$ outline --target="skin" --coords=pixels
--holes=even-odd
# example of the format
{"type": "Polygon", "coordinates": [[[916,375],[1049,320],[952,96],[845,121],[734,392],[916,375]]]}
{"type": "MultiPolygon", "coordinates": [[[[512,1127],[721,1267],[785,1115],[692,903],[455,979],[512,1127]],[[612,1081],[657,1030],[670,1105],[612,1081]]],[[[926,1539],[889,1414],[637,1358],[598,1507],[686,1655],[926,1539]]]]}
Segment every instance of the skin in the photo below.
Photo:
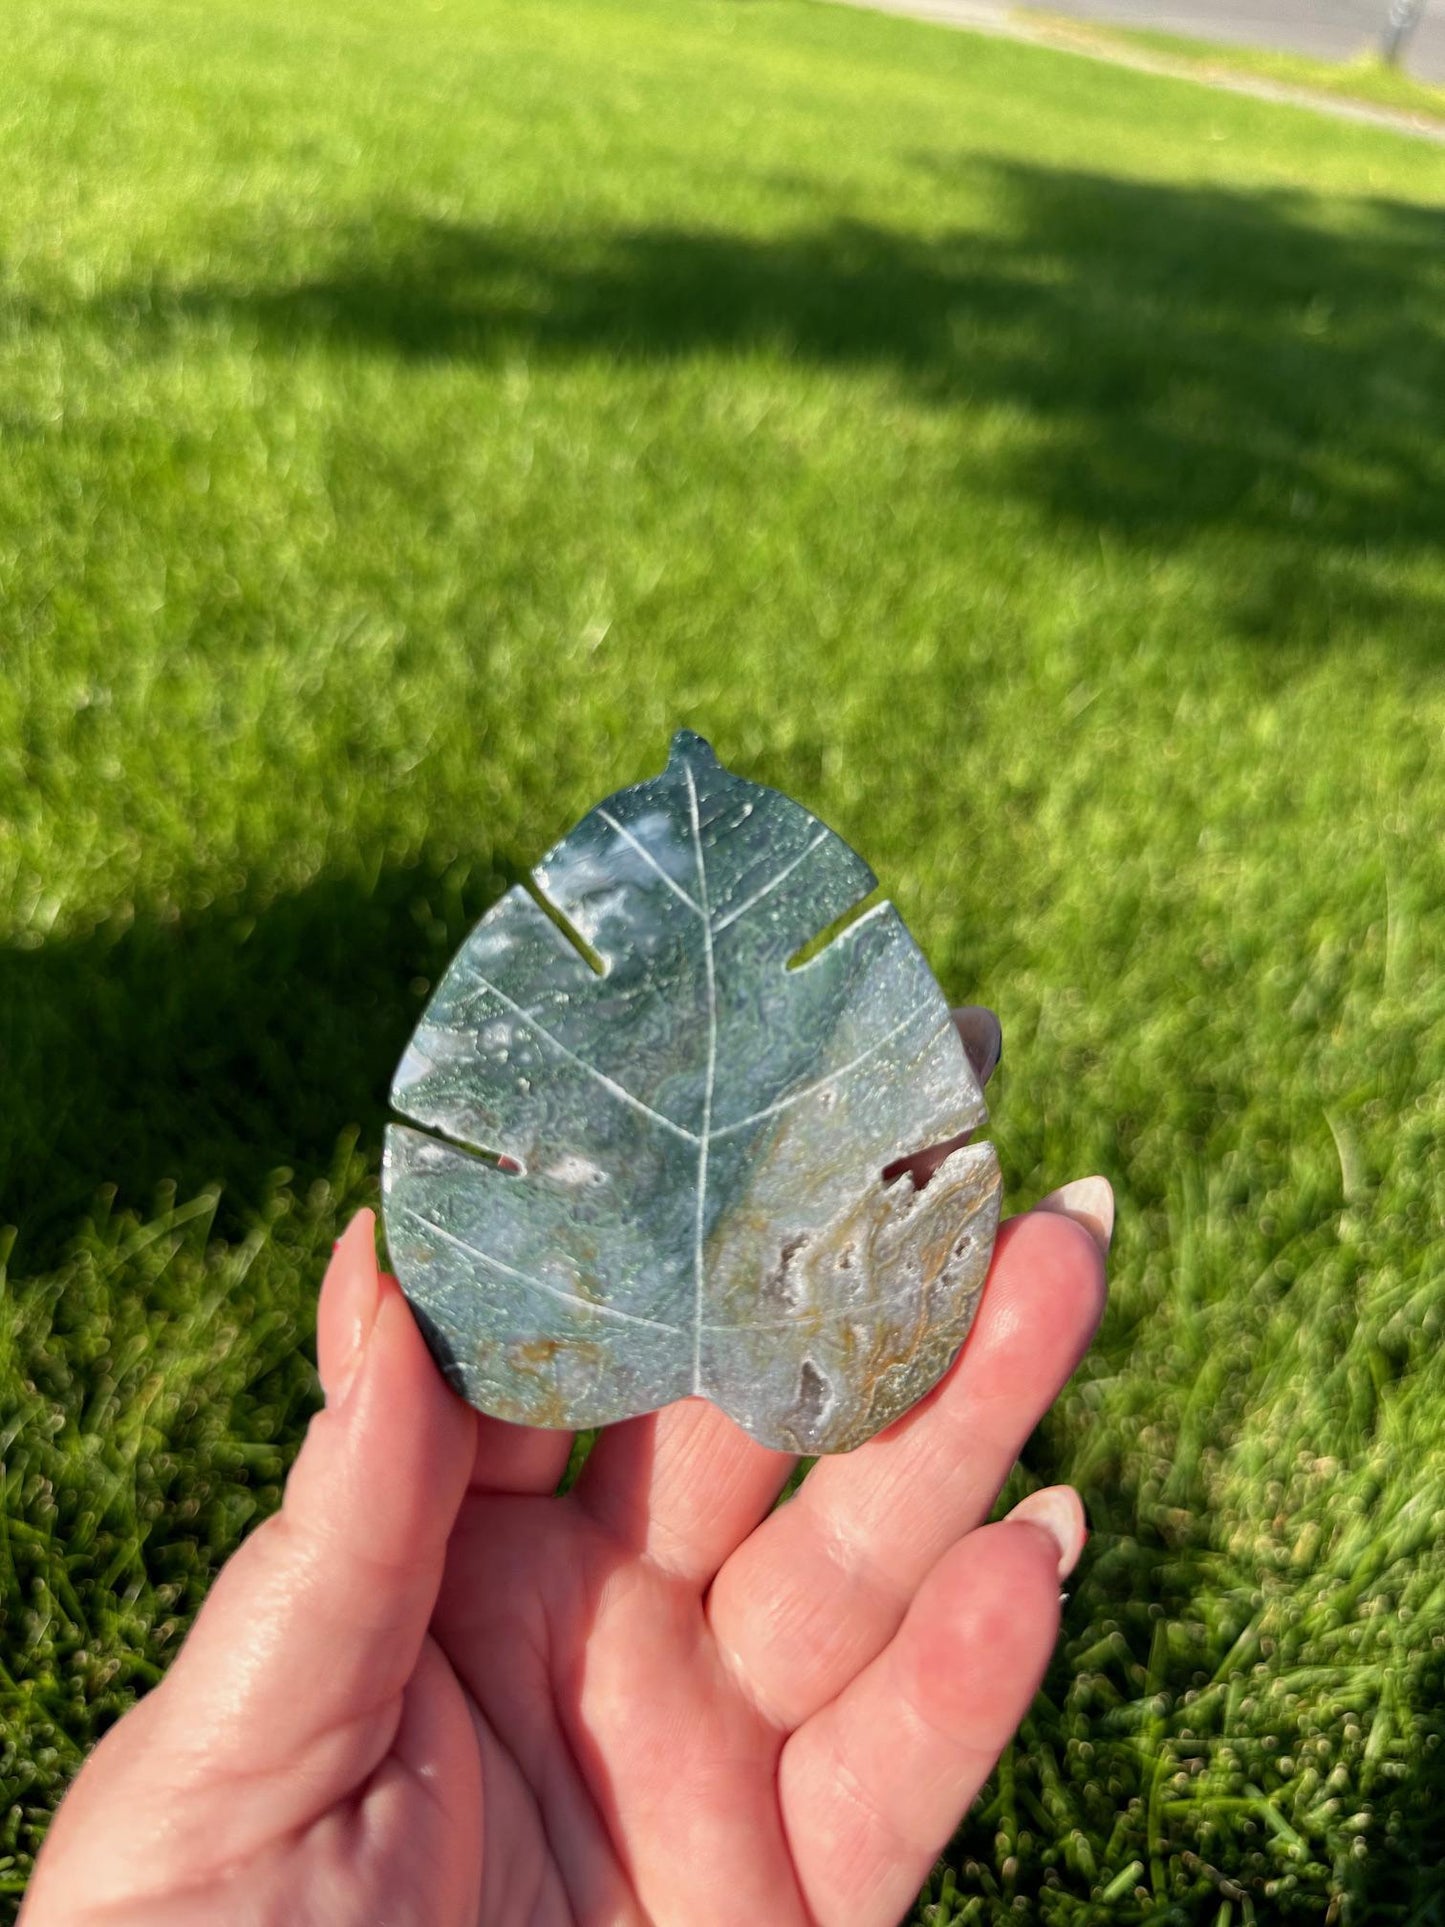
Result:
{"type": "Polygon", "coordinates": [[[352,1927],[617,1927],[686,1921],[704,1927],[885,1927],[903,1915],[1035,1694],[1059,1629],[1059,1582],[1083,1548],[1083,1510],[1068,1487],[1036,1493],[1001,1523],[983,1524],[1019,1449],[1086,1349],[1103,1308],[1107,1186],[1093,1179],[1003,1227],[979,1315],[958,1362],[906,1417],[852,1454],[820,1461],[788,1504],[772,1509],[794,1461],[756,1444],[705,1401],[687,1400],[603,1433],[572,1493],[554,1497],[571,1438],[503,1424],[467,1409],[442,1382],[395,1281],[377,1271],[372,1214],[361,1212],[337,1246],[319,1301],[318,1356],[327,1405],[312,1422],[277,1514],[254,1532],[221,1573],[170,1673],[98,1745],[57,1814],[20,1916],[23,1927],[352,1927]]]}

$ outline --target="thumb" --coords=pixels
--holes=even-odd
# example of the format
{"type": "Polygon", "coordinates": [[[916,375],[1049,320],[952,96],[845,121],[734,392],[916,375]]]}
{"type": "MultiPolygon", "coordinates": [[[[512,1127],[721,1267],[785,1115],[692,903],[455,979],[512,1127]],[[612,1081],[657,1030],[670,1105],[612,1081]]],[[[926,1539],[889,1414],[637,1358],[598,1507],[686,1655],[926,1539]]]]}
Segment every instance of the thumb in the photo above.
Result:
{"type": "MultiPolygon", "coordinates": [[[[238,1773],[279,1801],[304,1786],[306,1805],[319,1813],[371,1772],[390,1748],[439,1590],[446,1550],[474,1456],[475,1416],[443,1383],[396,1282],[377,1271],[373,1213],[362,1211],[333,1251],[318,1310],[318,1351],[327,1407],[314,1418],[286,1484],[282,1508],[251,1536],[223,1569],[161,1689],[184,1752],[203,1757],[208,1777],[238,1773]]],[[[304,1815],[279,1813],[283,1824],[297,1824],[304,1815]]]]}

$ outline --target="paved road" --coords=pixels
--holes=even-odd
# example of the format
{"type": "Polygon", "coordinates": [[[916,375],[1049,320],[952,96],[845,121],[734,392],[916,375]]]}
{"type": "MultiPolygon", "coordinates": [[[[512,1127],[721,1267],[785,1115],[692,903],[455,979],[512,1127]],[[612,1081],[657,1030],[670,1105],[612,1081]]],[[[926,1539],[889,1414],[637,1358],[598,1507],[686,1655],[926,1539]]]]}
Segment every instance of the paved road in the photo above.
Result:
{"type": "MultiPolygon", "coordinates": [[[[1168,31],[1208,40],[1249,44],[1336,60],[1347,59],[1378,43],[1389,0],[1270,0],[1268,7],[1246,0],[1035,0],[1038,6],[1082,19],[1168,31]]],[[[1002,32],[1014,15],[1009,0],[851,0],[949,24],[1002,32]]],[[[1418,78],[1445,83],[1445,0],[1427,0],[1425,15],[1409,47],[1406,65],[1418,78]]]]}

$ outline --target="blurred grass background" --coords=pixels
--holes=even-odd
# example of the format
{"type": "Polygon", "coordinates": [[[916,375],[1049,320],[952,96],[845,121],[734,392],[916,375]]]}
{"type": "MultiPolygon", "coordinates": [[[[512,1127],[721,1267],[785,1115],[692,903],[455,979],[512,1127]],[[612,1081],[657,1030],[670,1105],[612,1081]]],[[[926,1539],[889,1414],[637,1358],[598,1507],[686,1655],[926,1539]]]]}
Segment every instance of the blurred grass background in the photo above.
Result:
{"type": "Polygon", "coordinates": [[[994,1121],[1013,1203],[1100,1169],[1120,1196],[1109,1322],[1013,1483],[1073,1479],[1095,1526],[1047,1689],[918,1906],[921,1921],[1440,1921],[1445,1666],[1445,1409],[1441,1381],[1445,527],[1445,153],[1419,143],[1044,51],[791,0],[295,0],[8,0],[0,137],[0,1218],[15,1227],[0,1310],[0,1884],[15,1900],[49,1811],[91,1741],[164,1667],[219,1563],[275,1499],[314,1397],[313,1302],[329,1240],[374,1187],[388,1076],[429,988],[472,919],[595,799],[661,768],[674,726],[698,727],[732,767],[796,795],[865,852],[956,999],[993,1002],[1006,1026],[994,1121]]]}

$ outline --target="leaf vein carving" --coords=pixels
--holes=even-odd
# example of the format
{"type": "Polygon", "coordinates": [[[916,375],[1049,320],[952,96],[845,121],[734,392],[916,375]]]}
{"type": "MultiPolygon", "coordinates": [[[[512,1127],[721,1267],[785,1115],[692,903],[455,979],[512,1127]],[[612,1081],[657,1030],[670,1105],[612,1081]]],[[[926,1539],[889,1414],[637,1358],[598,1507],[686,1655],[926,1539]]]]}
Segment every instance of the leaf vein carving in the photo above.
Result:
{"type": "Polygon", "coordinates": [[[714,927],[714,935],[720,934],[741,917],[752,909],[775,889],[815,850],[827,840],[828,831],[820,831],[810,841],[801,852],[774,874],[774,876],[741,904],[736,906],[717,922],[714,927]]]}
{"type": "MultiPolygon", "coordinates": [[[[846,1064],[807,1085],[790,1092],[763,1109],[714,1130],[711,1136],[718,1138],[740,1131],[803,1100],[829,1085],[837,1082],[864,1063],[931,1007],[925,1003],[919,1003],[901,1020],[846,1064]]],[[[930,1035],[930,1039],[943,1033],[949,1020],[944,1020],[930,1035]]]]}
{"type": "Polygon", "coordinates": [[[621,839],[627,843],[695,915],[702,916],[703,912],[697,903],[657,861],[650,851],[604,808],[598,805],[596,813],[621,839]]]}
{"type": "Polygon", "coordinates": [[[466,1254],[518,1281],[575,1309],[593,1314],[603,1319],[650,1328],[678,1338],[681,1334],[677,1327],[589,1300],[516,1269],[451,1232],[411,1206],[402,1205],[404,1214],[429,1232],[438,1236],[466,1254]]]}
{"type": "Polygon", "coordinates": [[[595,1066],[568,1048],[546,1028],[534,1014],[511,998],[488,979],[479,975],[476,981],[481,988],[493,995],[566,1059],[584,1071],[618,1099],[686,1141],[697,1143],[697,1134],[652,1108],[595,1066]]]}

